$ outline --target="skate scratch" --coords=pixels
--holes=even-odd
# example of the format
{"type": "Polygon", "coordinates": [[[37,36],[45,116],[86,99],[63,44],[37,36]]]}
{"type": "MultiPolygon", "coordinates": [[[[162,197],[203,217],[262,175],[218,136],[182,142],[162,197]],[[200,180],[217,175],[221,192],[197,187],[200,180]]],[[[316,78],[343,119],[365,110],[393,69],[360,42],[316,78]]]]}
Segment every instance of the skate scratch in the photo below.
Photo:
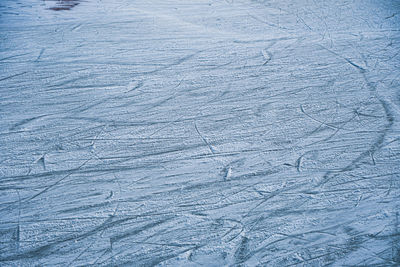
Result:
{"type": "Polygon", "coordinates": [[[201,138],[204,143],[206,144],[209,149],[209,150],[211,153],[211,154],[215,155],[215,150],[213,148],[207,141],[203,136],[198,129],[197,125],[195,122],[195,127],[196,131],[201,138]]]}

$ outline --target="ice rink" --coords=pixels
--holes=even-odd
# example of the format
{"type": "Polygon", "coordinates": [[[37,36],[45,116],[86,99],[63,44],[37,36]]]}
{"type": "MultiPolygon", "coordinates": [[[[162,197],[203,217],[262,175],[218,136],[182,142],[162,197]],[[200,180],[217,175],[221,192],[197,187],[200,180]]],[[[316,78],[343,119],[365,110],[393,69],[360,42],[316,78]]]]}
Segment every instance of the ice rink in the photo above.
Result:
{"type": "Polygon", "coordinates": [[[396,0],[264,0],[117,0],[0,0],[0,266],[400,266],[400,1],[396,0]]]}

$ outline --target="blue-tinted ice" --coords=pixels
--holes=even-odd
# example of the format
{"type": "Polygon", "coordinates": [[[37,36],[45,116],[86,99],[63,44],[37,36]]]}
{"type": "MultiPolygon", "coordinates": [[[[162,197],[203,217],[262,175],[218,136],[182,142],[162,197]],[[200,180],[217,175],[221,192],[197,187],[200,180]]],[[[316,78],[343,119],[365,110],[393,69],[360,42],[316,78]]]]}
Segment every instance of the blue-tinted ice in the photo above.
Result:
{"type": "Polygon", "coordinates": [[[166,0],[133,1],[91,0],[80,1],[2,0],[0,4],[0,266],[324,266],[395,266],[400,264],[400,26],[400,5],[398,1],[218,0],[166,0]]]}

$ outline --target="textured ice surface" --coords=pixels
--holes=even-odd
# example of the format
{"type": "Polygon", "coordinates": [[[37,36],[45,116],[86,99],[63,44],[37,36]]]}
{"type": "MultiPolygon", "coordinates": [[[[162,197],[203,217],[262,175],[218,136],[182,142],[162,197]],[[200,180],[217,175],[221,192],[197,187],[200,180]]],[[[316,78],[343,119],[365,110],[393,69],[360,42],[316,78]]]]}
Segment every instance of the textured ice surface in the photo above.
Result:
{"type": "Polygon", "coordinates": [[[1,0],[0,5],[0,266],[150,266],[154,265],[185,266],[292,266],[352,265],[391,266],[400,265],[400,139],[400,38],[400,1],[361,1],[329,0],[325,1],[169,0],[91,0],[81,1],[1,0]]]}

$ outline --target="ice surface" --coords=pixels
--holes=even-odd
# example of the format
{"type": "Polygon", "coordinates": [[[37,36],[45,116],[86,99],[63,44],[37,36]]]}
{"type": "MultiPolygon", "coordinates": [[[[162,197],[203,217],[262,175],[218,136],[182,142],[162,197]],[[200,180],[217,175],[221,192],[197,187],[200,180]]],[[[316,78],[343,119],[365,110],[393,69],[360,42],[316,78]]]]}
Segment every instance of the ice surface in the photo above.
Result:
{"type": "Polygon", "coordinates": [[[163,0],[91,0],[81,1],[1,0],[0,9],[0,266],[7,266],[236,266],[367,266],[400,266],[400,139],[400,38],[400,1],[225,0],[163,0]]]}

